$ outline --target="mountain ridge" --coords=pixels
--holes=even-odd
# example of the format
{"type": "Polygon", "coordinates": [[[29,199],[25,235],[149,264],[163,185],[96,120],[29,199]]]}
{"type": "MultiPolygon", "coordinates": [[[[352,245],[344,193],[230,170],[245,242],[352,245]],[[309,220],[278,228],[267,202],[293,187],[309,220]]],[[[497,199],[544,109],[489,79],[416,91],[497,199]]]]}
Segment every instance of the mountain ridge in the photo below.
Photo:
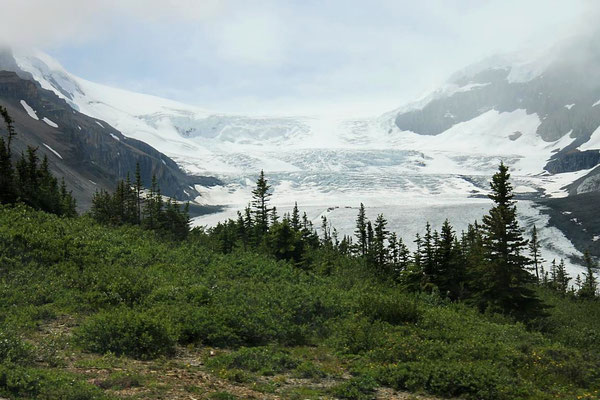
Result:
{"type": "Polygon", "coordinates": [[[37,148],[39,156],[48,156],[51,170],[59,176],[64,176],[68,187],[73,191],[81,211],[89,208],[93,193],[100,189],[112,190],[118,179],[124,179],[128,174],[132,174],[139,162],[143,182],[149,186],[152,175],[156,175],[164,193],[182,200],[196,198],[198,194],[194,188],[194,184],[217,184],[218,180],[199,177],[195,178],[185,175],[174,162],[144,142],[125,137],[106,122],[89,117],[74,110],[62,99],[58,98],[55,94],[40,87],[34,80],[24,79],[10,71],[0,71],[0,103],[7,108],[13,120],[18,134],[13,141],[13,151],[17,154],[24,151],[28,145],[37,148]]]}

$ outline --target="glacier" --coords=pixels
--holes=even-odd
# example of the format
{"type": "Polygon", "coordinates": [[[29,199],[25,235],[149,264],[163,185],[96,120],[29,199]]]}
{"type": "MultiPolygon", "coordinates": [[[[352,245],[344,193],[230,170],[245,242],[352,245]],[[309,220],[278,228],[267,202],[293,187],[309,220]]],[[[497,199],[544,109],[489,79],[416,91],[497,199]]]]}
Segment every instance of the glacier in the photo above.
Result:
{"type": "MultiPolygon", "coordinates": [[[[272,202],[281,213],[290,211],[295,201],[319,227],[321,217],[326,215],[340,235],[351,234],[358,205],[363,202],[371,219],[381,212],[389,219],[389,229],[397,232],[410,245],[417,231],[422,233],[427,220],[437,229],[447,217],[458,231],[486,213],[492,203],[486,198],[489,180],[501,160],[509,165],[518,197],[521,223],[529,228],[535,223],[540,233],[546,260],[582,256],[561,232],[551,226],[540,205],[530,201],[539,197],[562,197],[568,194],[564,186],[586,175],[589,170],[557,174],[547,173],[544,167],[553,154],[573,144],[574,140],[567,131],[558,140],[547,142],[539,136],[538,129],[544,117],[520,108],[506,113],[490,108],[471,120],[457,123],[440,134],[429,136],[399,129],[393,121],[398,110],[371,118],[360,119],[319,116],[244,116],[214,112],[174,101],[97,84],[72,75],[48,55],[38,53],[14,54],[19,68],[28,72],[46,89],[53,91],[76,109],[92,117],[109,123],[124,135],[146,142],[173,159],[188,173],[217,176],[225,186],[195,187],[201,195],[195,200],[201,204],[226,206],[222,212],[196,218],[192,224],[210,226],[234,216],[248,204],[258,172],[263,169],[273,188],[272,202]]],[[[462,85],[453,84],[435,96],[472,91],[487,87],[486,83],[467,82],[462,85]]],[[[571,274],[581,273],[580,266],[570,262],[571,274]]]]}

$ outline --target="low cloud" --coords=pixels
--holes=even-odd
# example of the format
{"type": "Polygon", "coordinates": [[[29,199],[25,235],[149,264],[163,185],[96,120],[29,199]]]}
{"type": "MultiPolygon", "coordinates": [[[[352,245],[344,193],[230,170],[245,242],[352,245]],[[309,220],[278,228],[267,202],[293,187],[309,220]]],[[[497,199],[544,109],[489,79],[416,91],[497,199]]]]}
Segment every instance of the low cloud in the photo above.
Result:
{"type": "Polygon", "coordinates": [[[287,112],[314,107],[344,109],[344,101],[353,114],[366,103],[383,112],[434,89],[454,71],[490,55],[523,47],[538,48],[546,47],[563,37],[588,29],[596,19],[600,5],[596,0],[428,0],[416,2],[412,0],[334,0],[328,1],[300,0],[3,0],[0,7],[5,18],[0,26],[0,40],[11,46],[38,47],[52,51],[66,67],[89,79],[200,104],[206,107],[237,108],[240,103],[245,111],[253,107],[259,112],[271,112],[279,103],[287,112]]]}
{"type": "Polygon", "coordinates": [[[0,39],[5,45],[29,47],[44,47],[71,44],[79,44],[111,34],[114,29],[118,29],[118,21],[125,21],[129,19],[145,21],[149,23],[159,20],[171,19],[174,23],[183,20],[200,22],[215,17],[226,9],[227,2],[222,0],[52,0],[3,0],[0,4],[0,10],[3,16],[0,26],[0,39]]]}

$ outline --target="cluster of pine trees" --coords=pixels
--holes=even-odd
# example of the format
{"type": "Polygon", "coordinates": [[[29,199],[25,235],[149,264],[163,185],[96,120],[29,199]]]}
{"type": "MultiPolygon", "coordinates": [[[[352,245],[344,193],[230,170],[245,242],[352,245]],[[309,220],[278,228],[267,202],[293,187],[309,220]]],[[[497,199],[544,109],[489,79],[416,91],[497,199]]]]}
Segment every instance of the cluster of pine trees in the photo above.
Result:
{"type": "Polygon", "coordinates": [[[116,226],[128,224],[133,225],[139,225],[146,229],[156,231],[178,240],[185,239],[189,231],[189,202],[182,207],[170,198],[164,201],[155,176],[152,177],[152,182],[149,190],[145,191],[142,182],[139,164],[136,164],[135,181],[132,183],[128,174],[125,180],[121,180],[112,194],[104,190],[97,191],[92,199],[91,216],[98,222],[116,226]]]}
{"type": "MultiPolygon", "coordinates": [[[[299,266],[306,266],[311,250],[317,249],[322,244],[311,222],[305,212],[301,217],[296,203],[291,214],[286,214],[280,218],[275,207],[270,207],[271,188],[268,184],[262,170],[254,188],[252,203],[243,212],[238,212],[237,220],[230,220],[223,223],[219,223],[208,231],[210,238],[214,240],[215,245],[221,252],[229,253],[238,247],[245,249],[255,249],[272,254],[278,259],[283,259],[295,262],[299,266]]],[[[195,230],[197,236],[205,232],[195,230]]]]}
{"type": "Polygon", "coordinates": [[[592,299],[597,297],[598,285],[597,277],[595,275],[597,267],[588,250],[584,254],[583,261],[586,272],[583,273],[583,280],[579,274],[574,279],[568,274],[563,258],[557,265],[556,260],[552,260],[550,267],[548,271],[541,267],[541,277],[537,282],[541,285],[565,295],[576,296],[580,298],[592,299]],[[569,283],[573,280],[573,284],[569,283]]]}
{"type": "Polygon", "coordinates": [[[595,265],[587,252],[585,259],[588,269],[584,280],[577,284],[578,290],[571,288],[563,261],[557,265],[554,261],[549,275],[543,268],[536,228],[534,226],[531,240],[526,240],[517,220],[517,209],[507,165],[500,164],[498,172],[492,177],[490,198],[495,204],[481,221],[469,225],[467,230],[458,234],[446,219],[439,232],[427,223],[424,235],[417,235],[415,240],[416,250],[411,252],[399,235],[388,230],[386,218],[380,213],[373,224],[367,218],[364,205],[360,204],[354,237],[345,236],[340,238],[325,216],[318,234],[304,212],[302,219],[296,204],[291,214],[286,214],[280,219],[275,208],[269,206],[270,188],[262,170],[258,179],[251,204],[234,220],[219,224],[207,232],[221,251],[228,253],[239,247],[266,251],[280,259],[292,260],[299,266],[307,265],[306,261],[314,250],[329,250],[339,255],[360,258],[365,266],[384,279],[391,279],[412,291],[437,291],[443,296],[456,301],[465,301],[475,305],[482,311],[500,312],[524,320],[544,314],[545,307],[537,297],[534,286],[538,284],[585,298],[596,297],[597,286],[594,274],[595,265]]]}
{"type": "Polygon", "coordinates": [[[0,203],[9,204],[21,202],[37,209],[63,216],[76,216],[76,202],[71,192],[67,189],[63,178],[60,184],[50,171],[46,155],[41,162],[36,154],[37,148],[27,147],[27,154],[21,154],[20,158],[14,163],[11,148],[12,140],[16,134],[12,119],[5,108],[0,105],[0,112],[6,128],[6,140],[4,135],[0,136],[0,203]]]}

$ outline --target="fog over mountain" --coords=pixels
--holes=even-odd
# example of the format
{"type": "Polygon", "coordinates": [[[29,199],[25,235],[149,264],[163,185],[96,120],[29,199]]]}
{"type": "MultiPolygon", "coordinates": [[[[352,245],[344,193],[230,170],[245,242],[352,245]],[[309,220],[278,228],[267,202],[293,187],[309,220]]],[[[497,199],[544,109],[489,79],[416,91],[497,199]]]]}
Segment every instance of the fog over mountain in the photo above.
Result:
{"type": "Polygon", "coordinates": [[[0,27],[0,40],[13,47],[38,47],[55,57],[71,72],[88,80],[138,92],[156,95],[218,111],[257,115],[310,115],[373,116],[402,105],[438,88],[455,71],[482,58],[524,48],[531,53],[595,25],[598,3],[588,0],[492,0],[483,2],[427,0],[422,2],[378,0],[370,2],[333,0],[329,2],[260,0],[248,4],[240,0],[200,1],[150,1],[129,0],[80,3],[72,0],[59,0],[52,2],[7,0],[2,6],[11,11],[11,18],[0,27]]]}

